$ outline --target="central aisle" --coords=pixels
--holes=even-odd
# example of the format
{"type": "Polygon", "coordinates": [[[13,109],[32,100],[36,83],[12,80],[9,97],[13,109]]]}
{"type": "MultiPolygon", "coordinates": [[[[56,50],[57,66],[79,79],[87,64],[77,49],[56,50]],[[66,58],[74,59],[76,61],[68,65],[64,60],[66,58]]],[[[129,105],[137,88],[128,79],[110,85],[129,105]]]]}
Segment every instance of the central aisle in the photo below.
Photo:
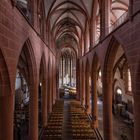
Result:
{"type": "Polygon", "coordinates": [[[84,110],[80,104],[80,102],[75,100],[64,100],[64,103],[61,99],[61,101],[57,101],[55,106],[54,107],[51,117],[49,118],[48,125],[45,129],[42,138],[42,140],[63,140],[85,140],[83,139],[90,140],[95,140],[96,138],[93,130],[90,125],[90,121],[89,121],[88,117],[84,111],[84,110]],[[55,113],[55,118],[54,116],[55,113]],[[62,108],[63,106],[63,110],[62,108]],[[63,113],[63,117],[62,115],[63,113]]]}

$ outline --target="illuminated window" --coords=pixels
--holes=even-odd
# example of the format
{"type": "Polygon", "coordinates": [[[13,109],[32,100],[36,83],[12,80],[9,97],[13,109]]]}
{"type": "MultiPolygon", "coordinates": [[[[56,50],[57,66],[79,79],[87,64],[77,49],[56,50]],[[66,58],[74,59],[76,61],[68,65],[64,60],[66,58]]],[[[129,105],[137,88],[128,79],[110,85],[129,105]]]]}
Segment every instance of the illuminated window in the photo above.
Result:
{"type": "Polygon", "coordinates": [[[128,75],[128,91],[132,92],[130,91],[132,91],[132,87],[131,76],[130,69],[128,69],[127,73],[128,73],[127,77],[128,75]]]}
{"type": "Polygon", "coordinates": [[[100,87],[102,87],[102,83],[101,76],[102,76],[101,69],[99,69],[98,76],[98,82],[100,87]]]}
{"type": "Polygon", "coordinates": [[[118,88],[117,90],[117,94],[122,95],[122,90],[118,88]]]}

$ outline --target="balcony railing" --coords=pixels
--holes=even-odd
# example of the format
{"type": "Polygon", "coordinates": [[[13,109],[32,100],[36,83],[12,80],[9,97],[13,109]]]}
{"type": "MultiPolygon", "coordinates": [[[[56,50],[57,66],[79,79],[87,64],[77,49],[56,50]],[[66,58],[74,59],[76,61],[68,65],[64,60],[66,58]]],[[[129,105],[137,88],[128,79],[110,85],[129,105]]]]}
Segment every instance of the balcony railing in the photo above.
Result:
{"type": "MultiPolygon", "coordinates": [[[[111,26],[107,28],[107,32],[108,31],[106,34],[106,36],[109,34],[118,27],[125,22],[128,18],[128,11],[127,11],[121,15],[111,26]]],[[[94,46],[96,46],[100,41],[100,37],[94,42],[94,46]]]]}
{"type": "Polygon", "coordinates": [[[128,19],[128,11],[127,11],[117,19],[116,22],[115,22],[109,27],[108,32],[109,32],[108,35],[110,33],[123,23],[128,19]]]}

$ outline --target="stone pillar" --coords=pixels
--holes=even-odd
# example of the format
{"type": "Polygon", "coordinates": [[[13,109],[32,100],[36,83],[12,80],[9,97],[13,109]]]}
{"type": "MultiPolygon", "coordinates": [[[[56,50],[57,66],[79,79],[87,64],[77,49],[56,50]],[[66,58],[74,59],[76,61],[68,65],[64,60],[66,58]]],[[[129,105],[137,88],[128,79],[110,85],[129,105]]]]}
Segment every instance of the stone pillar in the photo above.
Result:
{"type": "Polygon", "coordinates": [[[111,77],[107,77],[107,76],[111,76],[111,73],[107,74],[106,78],[103,79],[103,128],[104,136],[104,140],[112,140],[113,134],[112,118],[112,81],[111,77]]]}
{"type": "Polygon", "coordinates": [[[64,61],[62,56],[62,86],[63,84],[64,72],[63,65],[64,65],[63,61],[64,61]]]}
{"type": "Polygon", "coordinates": [[[14,117],[13,119],[14,115],[14,96],[12,95],[8,95],[10,96],[6,96],[0,97],[0,140],[13,140],[13,132],[14,130],[13,131],[14,125],[13,127],[14,117]]]}
{"type": "Polygon", "coordinates": [[[101,3],[100,11],[101,13],[100,22],[101,28],[100,26],[101,32],[101,37],[100,35],[102,41],[109,32],[109,28],[107,27],[110,27],[110,5],[111,5],[109,0],[102,0],[101,3]]]}
{"type": "Polygon", "coordinates": [[[51,88],[52,100],[52,107],[54,104],[54,66],[53,65],[55,64],[52,64],[51,77],[51,88]]]}
{"type": "Polygon", "coordinates": [[[36,30],[39,31],[38,22],[38,14],[37,5],[36,1],[28,1],[28,9],[30,9],[31,15],[31,22],[36,30]]]}
{"type": "Polygon", "coordinates": [[[60,99],[59,94],[59,70],[57,65],[56,72],[56,98],[59,99],[60,99]]]}
{"type": "Polygon", "coordinates": [[[91,19],[90,30],[90,50],[95,44],[95,35],[96,37],[95,30],[96,32],[95,28],[96,30],[95,25],[95,20],[93,20],[93,15],[91,19]]]}
{"type": "MultiPolygon", "coordinates": [[[[52,87],[53,101],[53,106],[55,104],[56,98],[56,86],[55,73],[55,67],[54,65],[53,67],[52,80],[52,87]]],[[[53,64],[55,65],[55,63],[53,64]]]]}
{"type": "Polygon", "coordinates": [[[92,100],[92,114],[91,112],[92,116],[92,127],[94,128],[98,128],[98,109],[97,102],[98,98],[97,91],[97,77],[96,79],[97,75],[96,77],[97,73],[95,73],[94,75],[93,73],[91,85],[92,89],[91,88],[92,92],[92,98],[91,96],[92,100]]]}
{"type": "Polygon", "coordinates": [[[35,81],[33,85],[30,85],[30,95],[29,110],[29,139],[32,140],[38,140],[38,83],[36,82],[35,81]]]}
{"type": "Polygon", "coordinates": [[[72,83],[72,58],[70,58],[70,83],[72,83]]]}
{"type": "Polygon", "coordinates": [[[49,79],[50,85],[49,83],[50,88],[49,88],[50,100],[49,98],[50,102],[49,101],[50,106],[49,104],[50,110],[50,114],[52,111],[53,99],[52,98],[53,94],[52,96],[52,85],[53,87],[52,82],[52,68],[50,68],[50,73],[49,71],[50,74],[49,79]]]}
{"type": "Polygon", "coordinates": [[[80,85],[79,89],[80,95],[80,101],[82,105],[82,99],[83,97],[82,94],[83,96],[82,91],[82,86],[83,88],[82,81],[82,75],[83,77],[82,72],[82,67],[80,67],[80,71],[79,78],[80,85]]]}
{"type": "Polygon", "coordinates": [[[90,111],[90,91],[89,78],[89,71],[86,71],[86,78],[85,83],[86,81],[85,86],[86,84],[85,92],[86,100],[86,104],[85,107],[86,105],[86,110],[89,115],[90,111]]]}
{"type": "Polygon", "coordinates": [[[84,36],[85,37],[84,40],[84,53],[88,52],[87,51],[88,44],[87,39],[88,32],[87,25],[86,23],[86,26],[84,36]]]}
{"type": "Polygon", "coordinates": [[[76,86],[77,96],[77,100],[80,100],[80,70],[79,63],[79,59],[77,59],[76,66],[76,86]]]}
{"type": "Polygon", "coordinates": [[[133,12],[133,0],[129,0],[129,9],[128,7],[129,13],[129,19],[132,20],[133,12]]]}
{"type": "Polygon", "coordinates": [[[52,113],[51,112],[50,105],[51,107],[51,102],[50,97],[51,99],[50,90],[50,77],[48,73],[48,81],[47,88],[48,86],[47,91],[47,106],[48,114],[52,113]]]}
{"type": "Polygon", "coordinates": [[[44,128],[47,124],[47,86],[46,79],[43,79],[42,84],[42,89],[43,87],[42,92],[42,114],[43,126],[44,128]]]}
{"type": "Polygon", "coordinates": [[[85,105],[85,73],[83,68],[82,73],[82,100],[81,104],[84,105],[85,105]]]}

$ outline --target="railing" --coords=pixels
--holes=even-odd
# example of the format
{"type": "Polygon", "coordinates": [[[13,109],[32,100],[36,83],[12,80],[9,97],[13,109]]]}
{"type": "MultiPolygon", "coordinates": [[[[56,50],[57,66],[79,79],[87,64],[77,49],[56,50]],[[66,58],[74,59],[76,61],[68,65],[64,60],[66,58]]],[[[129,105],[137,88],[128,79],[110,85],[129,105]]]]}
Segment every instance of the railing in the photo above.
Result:
{"type": "MultiPolygon", "coordinates": [[[[117,19],[116,22],[114,22],[111,26],[107,28],[107,31],[106,36],[109,34],[123,23],[128,19],[128,11],[127,11],[117,19]]],[[[94,42],[94,46],[96,46],[100,41],[100,37],[94,42]]]]}
{"type": "Polygon", "coordinates": [[[41,130],[39,132],[39,136],[38,140],[41,140],[42,138],[42,137],[44,130],[42,127],[41,130]]]}
{"type": "Polygon", "coordinates": [[[94,129],[95,134],[97,138],[97,140],[103,140],[103,139],[98,129],[94,129]]]}
{"type": "MultiPolygon", "coordinates": [[[[98,129],[96,128],[97,129],[93,129],[95,133],[97,140],[103,140],[103,139],[98,129]]],[[[88,118],[91,123],[92,121],[92,117],[89,113],[88,115],[88,118]]]]}
{"type": "Polygon", "coordinates": [[[110,33],[123,23],[128,19],[128,11],[127,11],[117,19],[116,22],[112,23],[114,24],[110,26],[108,30],[109,34],[110,33]]]}

